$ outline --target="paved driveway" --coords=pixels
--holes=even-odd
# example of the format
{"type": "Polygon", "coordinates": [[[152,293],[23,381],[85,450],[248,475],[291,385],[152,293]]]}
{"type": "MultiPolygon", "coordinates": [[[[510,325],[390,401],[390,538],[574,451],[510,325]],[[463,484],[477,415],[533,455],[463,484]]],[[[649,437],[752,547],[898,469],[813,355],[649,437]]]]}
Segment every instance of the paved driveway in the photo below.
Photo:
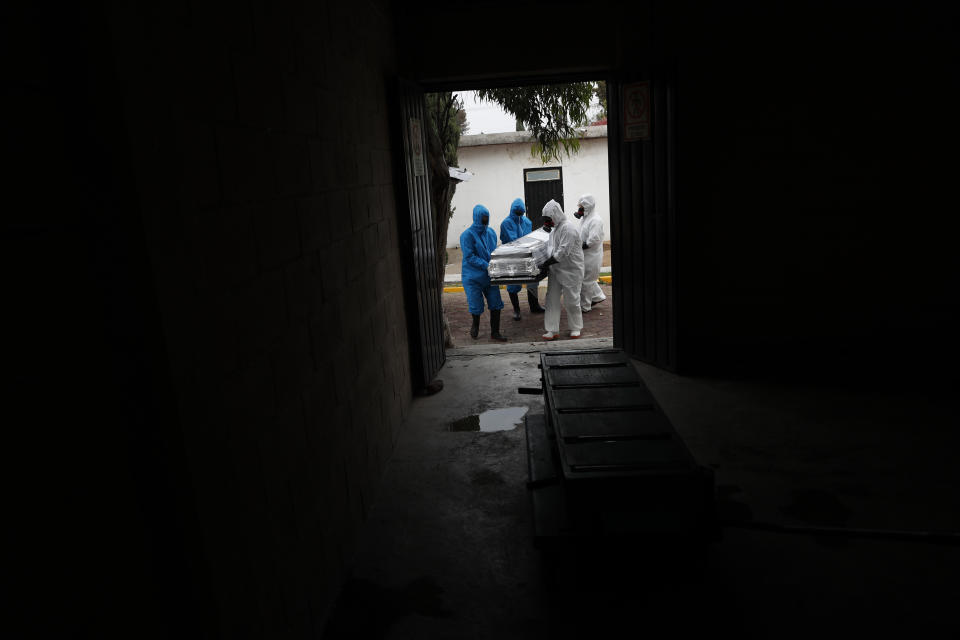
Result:
{"type": "MultiPolygon", "coordinates": [[[[472,339],[469,334],[471,319],[464,292],[443,293],[443,303],[455,346],[460,347],[475,343],[488,342],[496,342],[490,339],[489,311],[485,310],[481,319],[480,334],[476,340],[472,339]]],[[[525,289],[520,292],[521,310],[521,321],[512,320],[512,307],[505,288],[500,290],[505,307],[501,315],[501,331],[511,342],[522,341],[526,342],[541,341],[544,331],[543,314],[535,315],[529,313],[525,289]]],[[[595,306],[591,312],[583,314],[584,326],[582,332],[582,338],[612,337],[612,311],[613,297],[611,285],[601,284],[607,300],[595,306]]],[[[560,333],[558,340],[569,340],[566,310],[561,310],[560,333]]],[[[546,286],[539,289],[539,298],[541,306],[545,303],[546,286]]]]}

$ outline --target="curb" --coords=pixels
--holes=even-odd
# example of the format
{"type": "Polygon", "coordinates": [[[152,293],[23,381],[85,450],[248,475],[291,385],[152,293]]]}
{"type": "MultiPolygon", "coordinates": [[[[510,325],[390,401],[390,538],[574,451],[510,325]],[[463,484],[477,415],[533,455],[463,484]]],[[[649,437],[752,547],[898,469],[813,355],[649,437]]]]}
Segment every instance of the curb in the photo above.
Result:
{"type": "Polygon", "coordinates": [[[564,339],[553,341],[545,341],[541,340],[500,343],[477,343],[451,347],[445,350],[447,357],[494,356],[507,353],[536,353],[544,351],[588,350],[593,349],[608,348],[613,346],[613,338],[582,338],[574,340],[564,339]]]}

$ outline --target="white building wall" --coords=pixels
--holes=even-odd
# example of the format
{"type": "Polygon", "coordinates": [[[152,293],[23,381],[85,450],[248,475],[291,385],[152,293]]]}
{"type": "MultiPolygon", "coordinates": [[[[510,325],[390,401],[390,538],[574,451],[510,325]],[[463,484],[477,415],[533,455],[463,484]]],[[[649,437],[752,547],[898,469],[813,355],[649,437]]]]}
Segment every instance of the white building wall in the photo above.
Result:
{"type": "Polygon", "coordinates": [[[491,212],[491,227],[499,234],[500,223],[508,216],[510,204],[516,197],[524,198],[523,169],[562,166],[564,210],[575,224],[580,224],[572,217],[578,197],[585,193],[592,193],[597,201],[596,213],[603,219],[606,240],[610,240],[610,229],[607,144],[606,136],[582,139],[580,150],[575,156],[566,157],[559,163],[555,161],[545,165],[530,154],[531,142],[521,142],[460,147],[458,151],[459,166],[474,174],[472,179],[458,184],[452,202],[455,211],[449,226],[446,246],[450,248],[459,247],[459,235],[472,224],[472,211],[475,204],[484,204],[491,212]]]}

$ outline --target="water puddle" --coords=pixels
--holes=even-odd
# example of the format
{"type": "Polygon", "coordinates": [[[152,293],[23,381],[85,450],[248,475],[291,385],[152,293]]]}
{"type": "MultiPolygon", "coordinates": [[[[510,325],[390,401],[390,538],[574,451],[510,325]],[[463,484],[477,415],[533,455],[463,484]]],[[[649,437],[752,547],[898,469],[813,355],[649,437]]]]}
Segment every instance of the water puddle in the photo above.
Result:
{"type": "Polygon", "coordinates": [[[471,415],[448,424],[448,431],[471,431],[490,432],[514,429],[521,424],[528,409],[527,407],[509,407],[505,408],[489,410],[477,415],[471,415]]]}

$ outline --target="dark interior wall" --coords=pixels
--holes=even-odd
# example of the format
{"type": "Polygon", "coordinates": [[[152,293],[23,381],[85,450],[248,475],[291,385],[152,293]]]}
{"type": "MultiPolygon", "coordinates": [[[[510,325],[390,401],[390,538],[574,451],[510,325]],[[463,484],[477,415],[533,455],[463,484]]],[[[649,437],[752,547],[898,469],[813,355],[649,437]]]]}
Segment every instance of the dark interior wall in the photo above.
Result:
{"type": "Polygon", "coordinates": [[[387,84],[394,58],[391,21],[384,6],[366,2],[351,6],[320,2],[250,2],[182,7],[160,4],[144,10],[117,9],[113,15],[116,50],[137,185],[202,535],[204,555],[224,637],[318,633],[350,559],[354,539],[411,399],[388,125],[387,84]]]}
{"type": "Polygon", "coordinates": [[[540,80],[549,74],[598,76],[598,70],[608,69],[615,54],[615,40],[603,37],[607,3],[602,1],[588,4],[567,0],[546,3],[535,0],[479,0],[467,3],[453,3],[436,0],[424,0],[404,6],[396,15],[399,68],[403,75],[430,88],[438,85],[450,89],[467,89],[498,84],[516,85],[518,77],[540,80]]]}
{"type": "Polygon", "coordinates": [[[201,572],[191,532],[196,527],[176,417],[152,278],[119,107],[120,91],[114,69],[109,29],[101,11],[75,5],[50,6],[37,3],[9,9],[0,23],[5,71],[3,83],[4,226],[3,245],[6,302],[4,424],[9,437],[3,448],[5,526],[3,546],[5,629],[29,637],[162,637],[182,628],[203,636],[210,628],[200,606],[205,588],[193,578],[201,572]]]}
{"type": "Polygon", "coordinates": [[[712,7],[689,3],[659,9],[658,51],[677,76],[679,114],[681,360],[688,371],[744,368],[759,371],[813,367],[868,369],[883,360],[931,369],[955,346],[956,288],[949,237],[944,234],[956,161],[949,139],[955,141],[956,76],[949,64],[950,18],[932,9],[906,6],[739,6],[712,7]]]}
{"type": "Polygon", "coordinates": [[[385,3],[360,1],[349,6],[313,1],[64,6],[36,6],[5,22],[4,58],[17,64],[5,81],[6,102],[17,115],[4,123],[15,170],[15,217],[4,236],[18,308],[13,389],[25,416],[11,445],[10,486],[22,487],[14,510],[18,526],[6,552],[16,551],[24,569],[13,572],[17,603],[33,603],[37,610],[21,610],[39,636],[87,637],[318,636],[349,563],[355,538],[410,403],[411,388],[397,230],[387,91],[395,60],[392,21],[385,3]]]}

